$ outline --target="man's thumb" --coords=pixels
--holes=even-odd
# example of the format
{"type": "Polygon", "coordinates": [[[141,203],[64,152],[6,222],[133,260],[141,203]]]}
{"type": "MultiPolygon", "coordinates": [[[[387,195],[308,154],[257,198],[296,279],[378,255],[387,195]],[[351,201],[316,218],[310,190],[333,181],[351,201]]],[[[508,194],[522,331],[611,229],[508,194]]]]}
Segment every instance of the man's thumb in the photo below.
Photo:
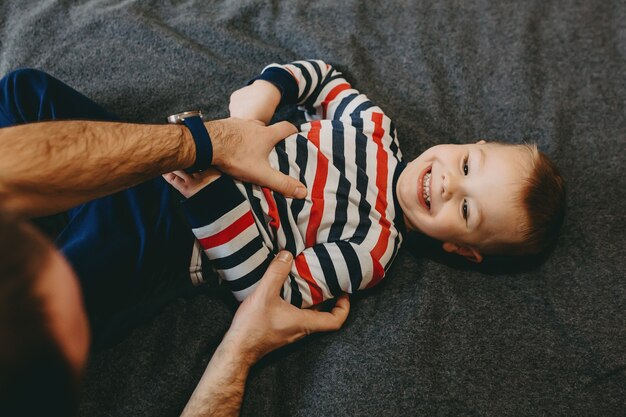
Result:
{"type": "Polygon", "coordinates": [[[289,136],[293,134],[298,132],[297,128],[292,124],[286,121],[282,121],[269,126],[267,127],[271,131],[274,142],[273,145],[274,145],[289,136]]]}
{"type": "Polygon", "coordinates": [[[278,254],[272,261],[262,279],[261,284],[268,290],[273,293],[281,288],[288,276],[292,266],[293,256],[290,252],[283,250],[278,253],[278,254]]]}
{"type": "Polygon", "coordinates": [[[261,177],[265,179],[265,186],[287,197],[293,197],[291,198],[301,199],[306,197],[307,193],[306,187],[300,182],[298,180],[271,168],[268,163],[268,172],[261,177]]]}

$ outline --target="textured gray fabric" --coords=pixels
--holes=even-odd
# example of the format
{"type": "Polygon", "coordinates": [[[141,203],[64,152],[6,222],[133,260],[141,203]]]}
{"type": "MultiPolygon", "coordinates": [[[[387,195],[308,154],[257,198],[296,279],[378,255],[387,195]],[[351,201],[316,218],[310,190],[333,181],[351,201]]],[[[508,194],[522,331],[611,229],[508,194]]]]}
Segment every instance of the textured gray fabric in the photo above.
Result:
{"type": "MultiPolygon", "coordinates": [[[[395,122],[405,159],[410,160],[432,144],[473,142],[480,138],[513,142],[533,140],[558,163],[568,184],[568,214],[557,246],[546,262],[525,272],[494,274],[449,266],[423,254],[418,240],[402,250],[382,286],[353,300],[351,315],[341,332],[317,336],[268,357],[251,371],[242,412],[246,416],[360,415],[379,416],[625,415],[626,372],[625,197],[626,3],[618,1],[355,1],[165,1],[0,1],[0,73],[26,66],[47,70],[129,121],[160,122],[171,112],[202,106],[212,118],[227,116],[228,95],[268,63],[318,57],[338,66],[352,83],[382,107],[395,122]]],[[[204,294],[177,299],[114,347],[93,353],[87,370],[80,411],[84,416],[177,415],[182,409],[233,315],[226,302],[216,295],[204,294]]]]}

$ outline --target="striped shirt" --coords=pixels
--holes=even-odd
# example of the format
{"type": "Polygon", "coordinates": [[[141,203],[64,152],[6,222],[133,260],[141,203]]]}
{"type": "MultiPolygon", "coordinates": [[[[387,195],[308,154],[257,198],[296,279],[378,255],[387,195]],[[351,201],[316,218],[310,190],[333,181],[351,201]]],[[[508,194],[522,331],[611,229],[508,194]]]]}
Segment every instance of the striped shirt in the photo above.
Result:
{"type": "Polygon", "coordinates": [[[302,125],[299,132],[279,143],[270,154],[270,164],[281,172],[299,179],[308,189],[308,196],[302,200],[287,198],[266,188],[237,181],[223,175],[182,204],[197,239],[225,283],[240,302],[252,292],[277,252],[285,248],[295,256],[292,270],[282,289],[281,296],[296,306],[307,307],[344,293],[375,286],[384,276],[399,249],[404,231],[403,217],[395,198],[395,182],[404,167],[393,123],[377,106],[351,86],[335,68],[321,61],[299,61],[283,66],[272,63],[255,79],[264,79],[276,85],[282,92],[282,104],[296,104],[304,111],[308,123],[302,125]]]}

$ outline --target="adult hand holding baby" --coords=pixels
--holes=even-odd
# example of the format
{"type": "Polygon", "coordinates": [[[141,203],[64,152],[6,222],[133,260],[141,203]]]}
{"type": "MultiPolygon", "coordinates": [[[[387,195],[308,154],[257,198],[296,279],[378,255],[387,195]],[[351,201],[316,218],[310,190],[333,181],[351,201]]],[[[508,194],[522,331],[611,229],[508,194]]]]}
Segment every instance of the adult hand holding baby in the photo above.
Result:
{"type": "Polygon", "coordinates": [[[338,330],[346,320],[351,306],[347,294],[340,296],[331,312],[322,312],[305,309],[301,310],[281,298],[279,292],[291,269],[293,258],[289,252],[283,250],[272,262],[253,293],[243,301],[236,313],[230,328],[213,356],[201,380],[183,411],[182,416],[208,415],[213,416],[235,416],[239,414],[246,380],[250,367],[265,355],[272,351],[316,332],[338,330]]]}
{"type": "Polygon", "coordinates": [[[304,198],[307,194],[306,188],[296,179],[283,174],[270,166],[268,156],[275,145],[286,137],[297,132],[296,127],[288,122],[282,122],[267,126],[234,117],[206,123],[211,137],[217,131],[222,140],[213,144],[214,153],[213,165],[221,171],[242,181],[273,189],[287,197],[304,198]]]}
{"type": "MultiPolygon", "coordinates": [[[[281,122],[267,127],[281,99],[281,92],[272,84],[263,80],[257,80],[252,84],[237,90],[231,94],[229,108],[231,118],[216,121],[225,124],[226,131],[234,132],[230,135],[219,134],[223,141],[214,143],[214,155],[213,164],[221,171],[243,181],[270,188],[288,197],[305,198],[308,191],[297,180],[282,174],[271,167],[266,159],[269,153],[278,142],[298,131],[290,122],[281,122]],[[254,140],[256,146],[250,146],[248,140],[254,140]]],[[[179,170],[162,175],[166,180],[186,197],[190,197],[202,188],[219,177],[219,172],[214,168],[210,168],[201,173],[189,174],[179,170]]],[[[214,132],[220,132],[217,122],[208,122],[206,126],[213,138],[214,132]]]]}

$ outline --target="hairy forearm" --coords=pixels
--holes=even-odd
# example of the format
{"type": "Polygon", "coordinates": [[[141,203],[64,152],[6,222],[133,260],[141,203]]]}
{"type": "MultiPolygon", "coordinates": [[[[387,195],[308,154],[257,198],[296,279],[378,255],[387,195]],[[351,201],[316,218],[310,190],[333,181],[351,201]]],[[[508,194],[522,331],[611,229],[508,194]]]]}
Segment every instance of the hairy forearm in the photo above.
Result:
{"type": "Polygon", "coordinates": [[[173,125],[149,125],[107,122],[79,121],[54,121],[22,125],[0,129],[0,207],[26,217],[45,215],[61,211],[89,200],[127,188],[165,172],[191,166],[195,159],[195,146],[191,137],[183,126],[173,125]]]}
{"type": "Polygon", "coordinates": [[[236,342],[231,340],[226,336],[215,352],[200,381],[181,415],[183,417],[200,416],[223,417],[239,415],[244,393],[246,380],[252,363],[238,352],[236,342]]]}

